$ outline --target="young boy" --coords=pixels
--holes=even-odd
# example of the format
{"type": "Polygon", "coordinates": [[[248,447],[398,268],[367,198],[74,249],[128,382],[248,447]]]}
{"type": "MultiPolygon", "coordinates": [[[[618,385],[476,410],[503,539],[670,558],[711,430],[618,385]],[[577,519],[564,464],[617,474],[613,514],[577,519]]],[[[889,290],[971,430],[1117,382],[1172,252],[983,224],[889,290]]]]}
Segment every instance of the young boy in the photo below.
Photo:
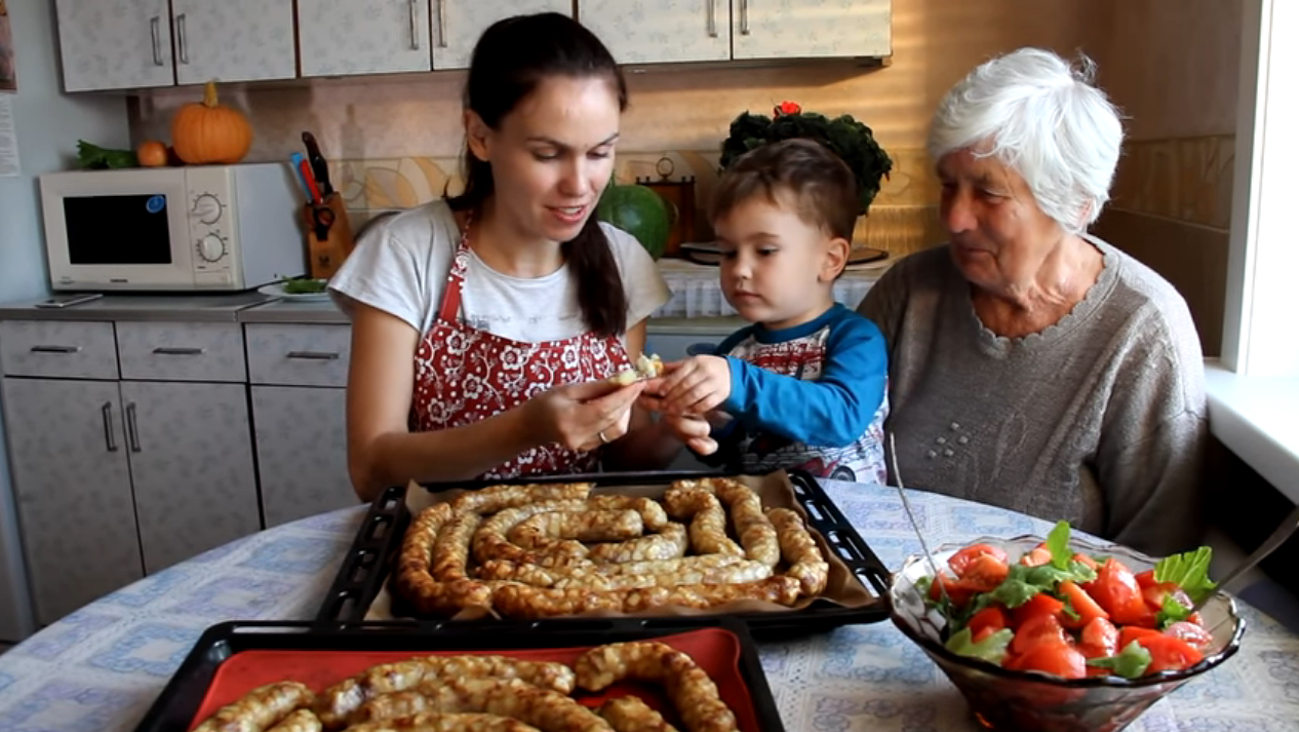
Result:
{"type": "Polygon", "coordinates": [[[724,297],[751,324],[722,341],[715,355],[696,356],[666,366],[665,375],[647,387],[647,402],[660,411],[673,433],[694,451],[752,474],[782,468],[801,468],[821,477],[883,484],[887,480],[882,442],[886,404],[887,354],[883,335],[872,322],[833,300],[832,286],[846,265],[859,204],[853,173],[840,158],[815,141],[796,139],[770,144],[747,153],[722,175],[709,214],[722,251],[721,276],[724,297]]]}

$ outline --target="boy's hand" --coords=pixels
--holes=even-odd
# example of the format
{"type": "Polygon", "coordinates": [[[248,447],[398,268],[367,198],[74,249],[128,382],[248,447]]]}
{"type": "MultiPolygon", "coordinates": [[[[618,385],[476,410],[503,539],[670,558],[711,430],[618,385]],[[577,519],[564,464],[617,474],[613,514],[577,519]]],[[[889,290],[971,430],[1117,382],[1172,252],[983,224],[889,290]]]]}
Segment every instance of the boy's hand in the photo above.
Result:
{"type": "Polygon", "coordinates": [[[668,415],[702,415],[718,407],[730,396],[731,390],[730,366],[726,358],[712,355],[701,355],[665,365],[665,375],[648,386],[647,390],[659,395],[659,410],[668,415]]]}
{"type": "Polygon", "coordinates": [[[718,443],[710,437],[711,427],[708,421],[703,417],[691,415],[665,415],[661,417],[662,423],[680,440],[691,450],[700,455],[710,455],[717,451],[718,443]]]}

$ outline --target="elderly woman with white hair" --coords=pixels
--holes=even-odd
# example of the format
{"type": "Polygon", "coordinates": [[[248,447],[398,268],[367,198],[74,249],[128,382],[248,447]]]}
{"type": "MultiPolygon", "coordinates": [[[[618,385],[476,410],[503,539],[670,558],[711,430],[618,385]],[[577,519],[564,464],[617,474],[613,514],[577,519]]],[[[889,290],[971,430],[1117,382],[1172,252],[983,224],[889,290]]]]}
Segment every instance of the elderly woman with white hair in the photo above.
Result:
{"type": "Polygon", "coordinates": [[[940,216],[950,238],[945,245],[910,255],[893,266],[870,291],[858,310],[880,326],[889,344],[891,414],[887,426],[896,441],[896,464],[905,485],[1014,509],[1049,520],[1067,519],[1078,528],[1155,554],[1184,549],[1201,539],[1200,471],[1207,430],[1202,351],[1185,301],[1166,280],[1126,254],[1085,232],[1107,200],[1124,133],[1116,109],[1090,81],[1090,61],[1078,70],[1050,51],[1023,49],[983,63],[949,91],[933,118],[928,147],[942,185],[940,216]]]}

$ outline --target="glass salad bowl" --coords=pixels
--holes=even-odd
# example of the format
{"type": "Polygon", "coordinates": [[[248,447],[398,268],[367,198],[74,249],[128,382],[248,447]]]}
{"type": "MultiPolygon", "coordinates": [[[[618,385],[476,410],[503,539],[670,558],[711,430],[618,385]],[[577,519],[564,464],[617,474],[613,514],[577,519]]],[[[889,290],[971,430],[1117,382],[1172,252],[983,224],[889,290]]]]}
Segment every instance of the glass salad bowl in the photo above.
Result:
{"type": "MultiPolygon", "coordinates": [[[[1095,676],[1072,680],[1036,671],[1009,670],[987,661],[957,654],[943,646],[946,618],[937,610],[926,606],[923,579],[932,577],[934,570],[923,555],[912,555],[892,578],[890,592],[892,622],[937,664],[966,699],[977,721],[985,728],[1005,732],[1115,732],[1124,728],[1157,700],[1194,678],[1221,664],[1238,650],[1245,624],[1232,597],[1216,591],[1198,612],[1213,638],[1200,662],[1186,669],[1163,671],[1131,679],[1114,676],[1095,676]]],[[[947,559],[964,547],[980,542],[1004,549],[1011,564],[1046,540],[1040,536],[1021,536],[1010,539],[982,538],[963,544],[944,544],[932,553],[940,571],[946,568],[947,559]]],[[[1120,546],[1094,544],[1074,536],[1068,544],[1073,551],[1096,556],[1113,556],[1136,573],[1153,568],[1158,560],[1120,546]]]]}

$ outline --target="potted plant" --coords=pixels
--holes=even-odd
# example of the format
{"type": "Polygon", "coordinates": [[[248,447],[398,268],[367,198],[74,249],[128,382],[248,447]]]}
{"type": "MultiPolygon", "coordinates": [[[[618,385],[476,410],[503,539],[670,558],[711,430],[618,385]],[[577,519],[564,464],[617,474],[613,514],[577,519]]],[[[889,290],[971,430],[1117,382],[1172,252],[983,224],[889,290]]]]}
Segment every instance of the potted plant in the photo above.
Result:
{"type": "Polygon", "coordinates": [[[792,138],[806,138],[820,142],[842,159],[855,174],[860,202],[860,214],[865,215],[880,187],[881,178],[887,178],[892,166],[891,159],[875,140],[871,129],[847,114],[831,119],[819,113],[805,112],[794,102],[786,101],[774,108],[772,117],[744,112],[731,123],[728,138],[723,142],[720,166],[724,170],[743,154],[762,145],[792,138]]]}

